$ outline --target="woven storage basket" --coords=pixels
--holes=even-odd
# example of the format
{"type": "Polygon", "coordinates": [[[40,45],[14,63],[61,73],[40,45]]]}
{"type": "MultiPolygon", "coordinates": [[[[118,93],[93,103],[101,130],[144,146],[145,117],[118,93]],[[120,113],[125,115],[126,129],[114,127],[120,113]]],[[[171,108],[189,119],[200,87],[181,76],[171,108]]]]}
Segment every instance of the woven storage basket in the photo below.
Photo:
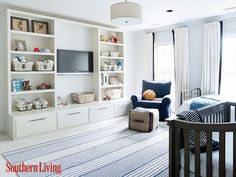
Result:
{"type": "Polygon", "coordinates": [[[41,61],[38,61],[34,63],[34,69],[37,71],[52,71],[53,69],[54,64],[52,63],[45,63],[41,61]]]}
{"type": "Polygon", "coordinates": [[[33,67],[33,62],[13,62],[11,63],[12,71],[32,71],[33,67]]]}
{"type": "Polygon", "coordinates": [[[86,103],[94,101],[94,99],[95,93],[93,92],[78,92],[76,93],[71,93],[72,101],[76,103],[86,103]]]}

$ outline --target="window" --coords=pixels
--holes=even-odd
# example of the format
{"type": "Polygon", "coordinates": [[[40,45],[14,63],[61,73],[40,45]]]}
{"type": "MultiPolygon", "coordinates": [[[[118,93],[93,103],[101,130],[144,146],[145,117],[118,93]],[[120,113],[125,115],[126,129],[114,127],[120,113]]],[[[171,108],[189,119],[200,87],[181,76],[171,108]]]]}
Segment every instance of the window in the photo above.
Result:
{"type": "Polygon", "coordinates": [[[225,36],[223,43],[223,55],[222,64],[221,83],[221,90],[220,95],[221,95],[227,99],[228,98],[236,97],[235,93],[236,87],[236,35],[234,36],[225,36]]]}
{"type": "Polygon", "coordinates": [[[174,72],[174,52],[173,43],[171,42],[169,43],[156,43],[156,49],[155,68],[155,80],[159,81],[160,80],[170,80],[172,84],[171,87],[171,96],[172,100],[171,107],[173,112],[175,109],[175,100],[174,102],[175,95],[175,91],[174,72]]]}

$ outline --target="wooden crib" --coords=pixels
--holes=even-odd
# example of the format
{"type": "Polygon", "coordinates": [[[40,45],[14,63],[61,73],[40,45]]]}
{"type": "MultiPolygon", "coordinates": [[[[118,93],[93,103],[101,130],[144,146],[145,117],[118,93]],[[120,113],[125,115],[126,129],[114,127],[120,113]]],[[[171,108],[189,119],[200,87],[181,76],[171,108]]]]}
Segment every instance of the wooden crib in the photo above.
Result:
{"type": "Polygon", "coordinates": [[[213,176],[212,159],[212,133],[218,132],[219,138],[219,160],[219,164],[218,176],[222,177],[226,177],[226,166],[225,159],[226,152],[225,148],[226,142],[226,137],[225,139],[226,132],[232,132],[233,136],[232,140],[233,146],[233,152],[232,157],[233,165],[232,173],[234,177],[236,177],[236,125],[235,121],[236,113],[236,103],[228,102],[222,102],[217,104],[208,106],[198,109],[201,116],[205,123],[199,123],[189,122],[181,120],[177,117],[168,119],[169,131],[169,177],[179,177],[180,173],[180,169],[182,168],[183,174],[184,177],[188,177],[190,173],[193,173],[195,177],[200,177],[201,173],[200,154],[200,132],[205,131],[207,136],[206,153],[206,165],[205,169],[206,173],[204,176],[211,177],[213,176]],[[194,172],[190,170],[190,153],[191,155],[189,144],[189,133],[192,129],[194,131],[195,143],[195,153],[193,154],[194,158],[194,172]],[[180,160],[181,157],[183,157],[183,167],[181,167],[180,160]],[[183,156],[180,157],[180,152],[183,152],[183,156]],[[230,119],[234,119],[233,121],[230,119]]]}

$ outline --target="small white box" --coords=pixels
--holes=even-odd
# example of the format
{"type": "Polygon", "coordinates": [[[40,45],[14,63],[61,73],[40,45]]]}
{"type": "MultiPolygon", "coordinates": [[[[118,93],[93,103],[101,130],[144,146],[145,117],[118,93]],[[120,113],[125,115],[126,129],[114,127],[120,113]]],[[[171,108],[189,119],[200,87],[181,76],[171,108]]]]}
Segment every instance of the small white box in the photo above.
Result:
{"type": "Polygon", "coordinates": [[[119,57],[119,52],[111,51],[110,54],[111,57],[119,57]]]}
{"type": "Polygon", "coordinates": [[[112,99],[117,99],[121,98],[121,95],[122,89],[107,89],[106,91],[106,95],[110,97],[112,99]]]}
{"type": "Polygon", "coordinates": [[[100,54],[102,56],[108,57],[109,56],[109,52],[107,51],[101,51],[100,54]]]}

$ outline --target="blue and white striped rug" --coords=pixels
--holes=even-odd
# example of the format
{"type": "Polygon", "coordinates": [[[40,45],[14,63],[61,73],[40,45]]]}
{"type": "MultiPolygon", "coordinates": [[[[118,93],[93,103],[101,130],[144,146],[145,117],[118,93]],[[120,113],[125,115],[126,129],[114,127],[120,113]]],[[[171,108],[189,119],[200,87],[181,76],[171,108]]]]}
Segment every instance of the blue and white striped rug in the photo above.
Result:
{"type": "MultiPolygon", "coordinates": [[[[61,165],[62,171],[60,176],[71,177],[79,176],[96,177],[109,177],[130,176],[134,177],[141,176],[149,177],[150,176],[168,176],[168,128],[164,126],[160,126],[154,131],[150,133],[142,133],[128,130],[127,122],[122,121],[112,126],[101,128],[84,133],[32,146],[4,153],[3,154],[7,160],[12,164],[19,164],[23,162],[25,164],[38,165],[39,163],[54,164],[61,165]]],[[[29,173],[18,173],[19,176],[26,177],[31,176],[29,177],[59,176],[55,173],[47,172],[31,172],[29,173]]]]}

